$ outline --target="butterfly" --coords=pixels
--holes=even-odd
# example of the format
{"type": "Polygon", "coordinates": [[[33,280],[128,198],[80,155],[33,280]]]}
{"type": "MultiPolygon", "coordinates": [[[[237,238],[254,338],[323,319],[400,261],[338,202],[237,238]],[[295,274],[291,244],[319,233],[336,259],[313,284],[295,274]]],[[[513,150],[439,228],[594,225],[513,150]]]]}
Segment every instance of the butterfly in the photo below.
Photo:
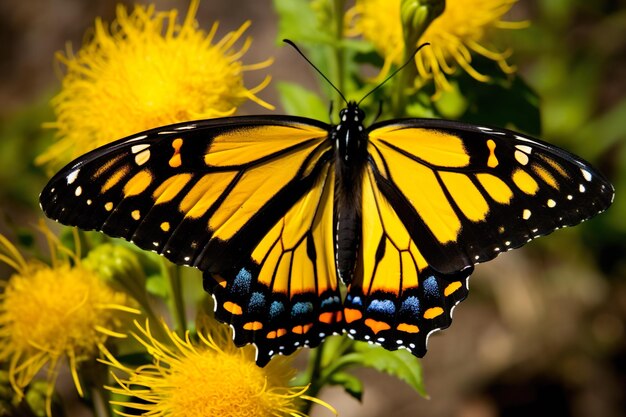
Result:
{"type": "Polygon", "coordinates": [[[351,100],[339,114],[339,123],[332,125],[313,119],[290,116],[239,116],[174,124],[132,135],[82,155],[53,176],[39,197],[44,214],[58,222],[127,239],[141,248],[159,253],[175,263],[202,269],[204,288],[214,297],[215,317],[233,328],[237,346],[256,345],[258,366],[265,366],[275,354],[290,354],[302,346],[315,347],[329,335],[342,334],[392,350],[406,349],[420,358],[425,354],[429,335],[450,325],[453,308],[468,295],[468,279],[476,265],[560,228],[575,225],[609,208],[615,191],[606,178],[579,157],[537,139],[508,130],[435,119],[397,119],[364,126],[365,113],[351,100]]]}

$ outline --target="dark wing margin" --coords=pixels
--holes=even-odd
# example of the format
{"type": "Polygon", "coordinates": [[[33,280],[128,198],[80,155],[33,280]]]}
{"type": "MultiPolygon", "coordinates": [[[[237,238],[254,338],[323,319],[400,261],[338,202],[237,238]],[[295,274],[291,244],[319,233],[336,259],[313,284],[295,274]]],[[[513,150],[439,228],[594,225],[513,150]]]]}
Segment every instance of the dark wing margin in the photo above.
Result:
{"type": "Polygon", "coordinates": [[[444,273],[453,273],[474,264],[492,259],[500,253],[523,245],[531,240],[560,228],[580,223],[607,209],[612,202],[614,190],[611,184],[587,162],[566,151],[533,138],[503,129],[496,129],[440,120],[409,119],[405,121],[377,124],[370,129],[370,165],[376,174],[376,183],[408,228],[429,265],[444,273]]]}

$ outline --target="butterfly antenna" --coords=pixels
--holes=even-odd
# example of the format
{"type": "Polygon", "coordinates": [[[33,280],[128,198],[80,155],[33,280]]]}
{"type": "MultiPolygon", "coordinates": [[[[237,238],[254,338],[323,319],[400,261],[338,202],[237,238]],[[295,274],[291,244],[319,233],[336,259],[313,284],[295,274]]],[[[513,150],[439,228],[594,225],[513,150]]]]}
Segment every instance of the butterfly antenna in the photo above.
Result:
{"type": "Polygon", "coordinates": [[[348,102],[345,97],[339,89],[323,74],[321,70],[316,67],[306,56],[296,45],[294,42],[288,39],[283,39],[283,41],[291,46],[310,64],[328,83],[339,95],[347,105],[348,102]]]}
{"type": "Polygon", "coordinates": [[[392,78],[414,60],[415,55],[424,47],[431,44],[427,42],[418,46],[413,53],[410,58],[393,72],[383,81],[365,95],[357,104],[358,106],[366,98],[384,85],[388,81],[392,78]]]}

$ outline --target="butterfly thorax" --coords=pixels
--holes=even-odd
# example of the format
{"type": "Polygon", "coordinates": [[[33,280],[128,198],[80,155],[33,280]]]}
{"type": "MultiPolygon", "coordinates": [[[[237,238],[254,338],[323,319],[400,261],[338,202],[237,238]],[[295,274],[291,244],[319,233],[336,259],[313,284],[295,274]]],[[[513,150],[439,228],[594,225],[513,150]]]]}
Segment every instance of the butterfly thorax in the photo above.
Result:
{"type": "Polygon", "coordinates": [[[336,186],[335,191],[335,249],[337,269],[341,278],[347,283],[351,281],[354,270],[357,251],[360,244],[359,240],[361,224],[361,184],[363,172],[367,159],[367,133],[363,125],[364,113],[355,102],[349,102],[347,107],[341,110],[339,124],[332,129],[331,136],[335,149],[336,186]]]}

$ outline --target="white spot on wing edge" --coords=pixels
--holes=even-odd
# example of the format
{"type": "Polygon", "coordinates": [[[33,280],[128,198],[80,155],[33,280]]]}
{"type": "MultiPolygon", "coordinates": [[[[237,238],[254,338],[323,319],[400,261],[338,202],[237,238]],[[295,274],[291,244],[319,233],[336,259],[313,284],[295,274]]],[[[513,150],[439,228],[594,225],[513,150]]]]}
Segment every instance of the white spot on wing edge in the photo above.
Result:
{"type": "Polygon", "coordinates": [[[529,158],[527,154],[519,150],[516,150],[514,153],[515,159],[522,165],[527,165],[529,161],[529,158]]]}
{"type": "Polygon", "coordinates": [[[147,149],[142,151],[135,156],[135,160],[136,164],[140,166],[146,163],[150,158],[150,151],[151,150],[147,149]]]}
{"type": "Polygon", "coordinates": [[[175,128],[175,130],[188,130],[193,129],[197,127],[195,124],[191,124],[191,125],[180,126],[180,127],[175,128]]]}
{"type": "Polygon", "coordinates": [[[140,144],[136,145],[133,145],[131,148],[131,152],[134,154],[136,154],[140,152],[149,147],[150,147],[150,144],[140,144]]]}
{"type": "Polygon", "coordinates": [[[127,140],[126,143],[128,142],[132,142],[145,139],[149,136],[146,135],[141,135],[127,140]]]}
{"type": "Polygon", "coordinates": [[[584,169],[581,168],[581,172],[586,181],[589,182],[592,180],[592,174],[588,171],[584,169]]]}
{"type": "Polygon", "coordinates": [[[80,170],[81,169],[77,169],[68,174],[66,178],[67,180],[67,184],[70,185],[75,181],[77,177],[80,170]]]}
{"type": "Polygon", "coordinates": [[[525,153],[530,155],[532,152],[532,147],[531,147],[527,145],[518,145],[520,144],[514,146],[521,151],[525,153]]]}

